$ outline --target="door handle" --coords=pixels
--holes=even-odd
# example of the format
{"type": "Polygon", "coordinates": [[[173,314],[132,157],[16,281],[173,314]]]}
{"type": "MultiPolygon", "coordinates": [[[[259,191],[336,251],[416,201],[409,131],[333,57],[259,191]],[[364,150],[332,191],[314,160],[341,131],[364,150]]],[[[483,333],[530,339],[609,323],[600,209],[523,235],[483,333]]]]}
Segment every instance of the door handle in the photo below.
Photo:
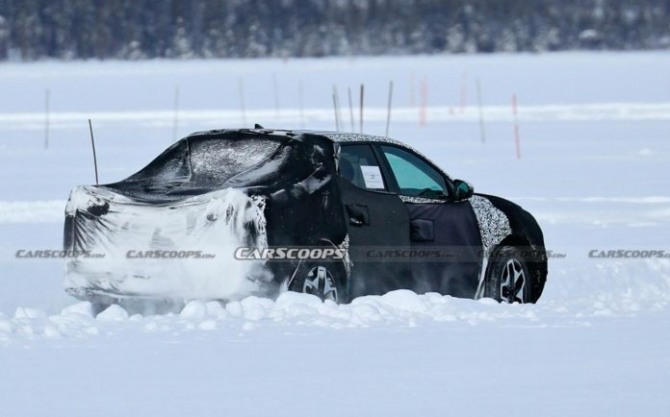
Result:
{"type": "Polygon", "coordinates": [[[350,224],[357,226],[370,225],[369,211],[367,205],[357,204],[349,204],[345,206],[349,220],[350,224]]]}

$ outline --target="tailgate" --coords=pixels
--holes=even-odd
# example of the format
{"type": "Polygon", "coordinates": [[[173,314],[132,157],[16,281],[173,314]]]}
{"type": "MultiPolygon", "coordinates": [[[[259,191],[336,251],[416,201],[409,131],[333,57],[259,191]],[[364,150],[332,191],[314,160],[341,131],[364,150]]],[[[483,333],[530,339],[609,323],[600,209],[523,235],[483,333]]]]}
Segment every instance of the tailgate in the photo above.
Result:
{"type": "Polygon", "coordinates": [[[250,196],[238,189],[220,190],[167,203],[153,203],[134,200],[103,187],[79,186],[72,191],[66,207],[65,249],[73,252],[66,269],[65,287],[68,292],[80,298],[96,293],[118,297],[159,297],[215,299],[234,299],[263,292],[263,288],[271,279],[260,261],[236,261],[233,256],[235,249],[240,246],[267,247],[264,210],[265,202],[264,197],[250,196]]]}

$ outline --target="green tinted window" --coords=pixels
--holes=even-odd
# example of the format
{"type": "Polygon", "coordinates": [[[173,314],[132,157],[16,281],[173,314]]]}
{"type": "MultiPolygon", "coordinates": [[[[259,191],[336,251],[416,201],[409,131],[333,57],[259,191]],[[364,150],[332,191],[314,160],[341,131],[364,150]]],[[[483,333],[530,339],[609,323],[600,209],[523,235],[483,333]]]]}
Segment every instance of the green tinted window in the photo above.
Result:
{"type": "Polygon", "coordinates": [[[447,195],[447,191],[444,178],[440,173],[418,157],[402,149],[390,146],[382,146],[381,148],[389,163],[397,181],[401,194],[411,196],[423,196],[430,197],[447,195]]]}

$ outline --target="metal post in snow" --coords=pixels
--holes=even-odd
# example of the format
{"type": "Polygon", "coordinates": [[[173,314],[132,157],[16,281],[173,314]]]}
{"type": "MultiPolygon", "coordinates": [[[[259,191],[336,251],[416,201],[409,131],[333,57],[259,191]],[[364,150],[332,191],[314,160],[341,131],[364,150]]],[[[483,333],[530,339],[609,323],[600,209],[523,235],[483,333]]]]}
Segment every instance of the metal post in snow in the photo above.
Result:
{"type": "Polygon", "coordinates": [[[467,73],[463,73],[462,80],[461,79],[460,98],[460,113],[464,113],[467,103],[467,73]]]}
{"type": "Polygon", "coordinates": [[[88,119],[89,129],[92,147],[94,166],[96,185],[100,184],[99,183],[98,172],[97,160],[95,144],[93,131],[91,119],[88,119]]]}
{"type": "Polygon", "coordinates": [[[415,83],[415,76],[414,72],[411,73],[410,82],[410,108],[415,108],[416,104],[415,83]]]}
{"type": "Polygon", "coordinates": [[[300,124],[301,128],[304,128],[304,119],[305,121],[304,112],[304,97],[303,82],[301,78],[298,85],[299,91],[298,90],[299,96],[299,108],[300,124]]]}
{"type": "Polygon", "coordinates": [[[389,131],[391,116],[392,103],[393,91],[393,81],[390,81],[389,84],[388,100],[387,111],[387,119],[385,136],[388,137],[389,135],[389,131]]]}
{"type": "Polygon", "coordinates": [[[240,75],[238,82],[238,90],[239,94],[240,106],[242,126],[246,126],[247,121],[246,120],[245,92],[244,79],[240,75]]]}
{"type": "Polygon", "coordinates": [[[336,110],[337,112],[337,116],[341,131],[342,130],[344,130],[344,120],[342,115],[341,104],[339,96],[339,92],[337,88],[335,86],[335,94],[337,102],[336,110]]]}
{"type": "Polygon", "coordinates": [[[50,121],[50,90],[47,88],[45,92],[45,137],[44,144],[45,150],[49,148],[50,121]]]}
{"type": "Polygon", "coordinates": [[[421,127],[425,126],[426,122],[427,114],[426,116],[427,108],[426,110],[427,105],[428,93],[428,86],[426,78],[424,77],[421,82],[421,89],[420,93],[421,95],[421,99],[419,115],[419,123],[421,127]]]}
{"type": "Polygon", "coordinates": [[[179,85],[175,86],[174,105],[173,131],[173,142],[177,140],[179,124],[179,94],[180,96],[179,85]]]}
{"type": "Polygon", "coordinates": [[[360,100],[359,107],[360,113],[359,117],[360,127],[360,131],[361,135],[363,133],[364,121],[364,84],[360,84],[360,100]]]}
{"type": "Polygon", "coordinates": [[[336,131],[340,131],[339,107],[337,91],[337,89],[335,85],[333,85],[333,94],[332,92],[333,101],[334,115],[335,119],[336,131]]]}
{"type": "Polygon", "coordinates": [[[280,112],[278,85],[277,77],[276,73],[273,73],[273,93],[274,97],[275,117],[275,118],[279,120],[280,112]]]}
{"type": "Polygon", "coordinates": [[[351,87],[348,87],[348,97],[350,114],[351,130],[351,132],[354,132],[355,127],[354,126],[354,118],[353,103],[352,96],[351,87]]]}
{"type": "Polygon", "coordinates": [[[514,121],[514,136],[515,144],[516,158],[520,160],[521,158],[521,148],[519,128],[518,124],[517,109],[517,97],[515,92],[512,97],[512,109],[514,121]]]}

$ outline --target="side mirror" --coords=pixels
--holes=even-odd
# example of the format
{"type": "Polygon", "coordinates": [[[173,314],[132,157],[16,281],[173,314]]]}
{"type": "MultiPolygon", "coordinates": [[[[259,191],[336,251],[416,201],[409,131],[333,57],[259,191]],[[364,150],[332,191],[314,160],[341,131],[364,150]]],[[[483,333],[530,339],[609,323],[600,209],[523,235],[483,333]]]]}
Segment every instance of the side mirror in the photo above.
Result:
{"type": "Polygon", "coordinates": [[[474,192],[474,187],[470,184],[463,180],[457,179],[453,181],[455,193],[454,198],[455,201],[461,201],[466,200],[473,196],[474,192]]]}

